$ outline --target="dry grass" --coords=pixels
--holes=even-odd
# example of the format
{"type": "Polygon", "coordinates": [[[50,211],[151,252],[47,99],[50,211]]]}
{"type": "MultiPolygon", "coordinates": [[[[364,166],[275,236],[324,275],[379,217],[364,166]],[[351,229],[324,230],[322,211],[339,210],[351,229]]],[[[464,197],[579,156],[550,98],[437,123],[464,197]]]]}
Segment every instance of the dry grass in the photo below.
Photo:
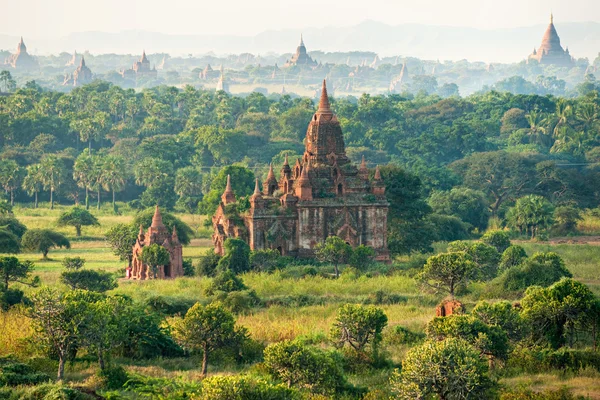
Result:
{"type": "Polygon", "coordinates": [[[16,307],[8,311],[4,312],[0,310],[0,356],[5,356],[11,354],[28,354],[30,346],[26,340],[33,332],[30,319],[24,316],[20,309],[16,307]]]}
{"type": "Polygon", "coordinates": [[[559,374],[547,374],[525,375],[501,380],[501,384],[506,387],[511,388],[520,386],[528,388],[534,391],[557,390],[563,387],[568,388],[574,395],[583,396],[590,399],[600,399],[600,374],[597,372],[591,372],[588,374],[584,372],[580,376],[574,377],[564,377],[559,374]]]}

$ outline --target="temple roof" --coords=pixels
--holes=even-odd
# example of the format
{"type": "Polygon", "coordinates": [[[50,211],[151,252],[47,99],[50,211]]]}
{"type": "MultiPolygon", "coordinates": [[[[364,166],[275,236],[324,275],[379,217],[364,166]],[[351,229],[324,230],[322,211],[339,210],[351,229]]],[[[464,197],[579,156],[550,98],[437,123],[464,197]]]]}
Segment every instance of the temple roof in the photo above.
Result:
{"type": "Polygon", "coordinates": [[[543,50],[549,53],[550,52],[558,50],[563,51],[560,42],[560,38],[557,32],[553,23],[553,16],[551,13],[550,22],[543,36],[541,45],[538,51],[543,50]]]}
{"type": "Polygon", "coordinates": [[[158,204],[155,209],[155,212],[153,216],[152,221],[151,227],[154,228],[163,228],[165,227],[162,220],[162,216],[159,209],[158,204]]]}

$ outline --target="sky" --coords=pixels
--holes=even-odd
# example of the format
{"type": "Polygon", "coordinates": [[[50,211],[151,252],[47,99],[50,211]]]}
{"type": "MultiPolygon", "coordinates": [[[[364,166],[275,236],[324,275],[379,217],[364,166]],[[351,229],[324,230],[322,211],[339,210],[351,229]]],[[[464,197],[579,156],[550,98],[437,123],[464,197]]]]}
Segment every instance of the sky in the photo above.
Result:
{"type": "Polygon", "coordinates": [[[266,30],[295,29],[330,26],[351,26],[366,20],[372,20],[394,25],[409,23],[471,27],[484,29],[510,28],[546,23],[550,12],[554,13],[556,22],[600,22],[600,0],[374,0],[204,0],[97,0],[93,1],[77,0],[1,0],[3,4],[2,15],[11,17],[2,19],[0,34],[38,38],[59,38],[75,32],[90,31],[117,32],[125,30],[137,30],[158,32],[168,34],[227,34],[251,36],[266,30]]]}

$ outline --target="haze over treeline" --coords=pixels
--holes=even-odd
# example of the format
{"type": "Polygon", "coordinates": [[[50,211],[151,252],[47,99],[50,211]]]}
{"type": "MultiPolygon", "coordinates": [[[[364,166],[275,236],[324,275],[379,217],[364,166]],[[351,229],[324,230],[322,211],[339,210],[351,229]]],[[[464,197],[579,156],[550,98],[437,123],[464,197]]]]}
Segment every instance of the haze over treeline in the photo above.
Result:
{"type": "MultiPolygon", "coordinates": [[[[43,54],[78,51],[89,51],[94,54],[109,53],[138,53],[144,48],[148,51],[182,55],[212,52],[217,54],[242,53],[264,54],[269,52],[286,53],[294,51],[301,33],[303,33],[308,50],[337,51],[354,51],[359,50],[372,51],[384,56],[402,55],[427,59],[454,60],[464,59],[491,62],[518,62],[526,58],[534,46],[538,46],[547,23],[538,24],[520,28],[484,29],[435,25],[413,24],[390,25],[373,21],[365,21],[356,25],[344,27],[327,27],[265,31],[253,36],[231,35],[182,35],[161,33],[158,29],[154,31],[141,31],[131,30],[114,33],[95,31],[72,33],[60,38],[36,37],[25,37],[32,54],[43,54]]],[[[575,58],[587,57],[592,61],[600,50],[600,23],[592,22],[574,23],[557,20],[556,24],[563,46],[567,46],[575,58]]],[[[10,35],[0,35],[0,49],[13,50],[19,38],[17,33],[10,35]]]]}

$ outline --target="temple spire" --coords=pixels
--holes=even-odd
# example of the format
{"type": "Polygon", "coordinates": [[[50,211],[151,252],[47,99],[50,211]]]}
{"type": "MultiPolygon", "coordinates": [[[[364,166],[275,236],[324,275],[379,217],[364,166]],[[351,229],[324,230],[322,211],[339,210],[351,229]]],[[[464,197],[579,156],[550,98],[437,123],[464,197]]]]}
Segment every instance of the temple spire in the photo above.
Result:
{"type": "Polygon", "coordinates": [[[300,47],[301,46],[305,46],[303,40],[303,34],[301,33],[300,47]]]}
{"type": "Polygon", "coordinates": [[[324,78],[322,85],[321,97],[320,98],[319,107],[317,112],[322,114],[326,113],[327,114],[331,114],[332,112],[330,108],[330,104],[329,102],[326,84],[326,80],[324,78]]]}
{"type": "Polygon", "coordinates": [[[260,187],[259,186],[259,181],[257,177],[255,180],[255,187],[253,195],[253,197],[256,197],[261,195],[260,187]]]}
{"type": "Polygon", "coordinates": [[[285,156],[284,166],[289,166],[288,155],[287,153],[285,156]]]}
{"type": "Polygon", "coordinates": [[[85,66],[85,62],[83,54],[80,62],[80,67],[84,67],[85,66]]]}
{"type": "Polygon", "coordinates": [[[230,175],[228,175],[227,178],[227,182],[225,190],[221,197],[222,201],[225,205],[232,203],[236,201],[235,195],[233,191],[231,186],[230,175]]]}
{"type": "Polygon", "coordinates": [[[153,228],[157,228],[164,227],[164,225],[162,220],[162,216],[160,212],[159,207],[160,206],[156,205],[154,216],[153,215],[151,227],[153,228]]]}
{"type": "Polygon", "coordinates": [[[276,179],[274,173],[272,163],[270,163],[269,168],[270,166],[267,178],[267,181],[269,181],[273,179],[276,179]]]}
{"type": "Polygon", "coordinates": [[[550,24],[553,24],[553,12],[551,12],[550,19],[550,24]]]}
{"type": "Polygon", "coordinates": [[[379,168],[379,164],[378,166],[377,164],[374,178],[376,181],[380,181],[382,180],[381,173],[379,168]]]}

